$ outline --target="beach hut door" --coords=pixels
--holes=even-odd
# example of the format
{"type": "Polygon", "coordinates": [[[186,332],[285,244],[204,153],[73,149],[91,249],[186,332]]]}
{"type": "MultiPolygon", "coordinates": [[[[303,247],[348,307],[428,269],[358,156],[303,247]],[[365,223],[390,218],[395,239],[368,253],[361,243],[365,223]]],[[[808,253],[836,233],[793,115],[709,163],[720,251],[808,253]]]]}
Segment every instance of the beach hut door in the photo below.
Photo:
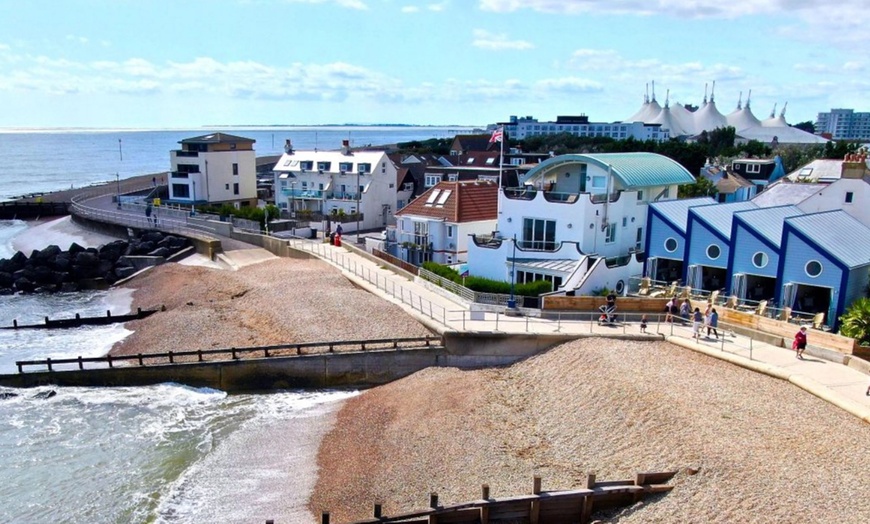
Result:
{"type": "Polygon", "coordinates": [[[690,265],[688,273],[688,281],[687,285],[691,288],[695,289],[701,287],[702,279],[702,265],[690,265]]]}
{"type": "Polygon", "coordinates": [[[647,276],[651,278],[651,280],[657,280],[657,257],[653,257],[648,260],[647,265],[647,276]]]}
{"type": "Polygon", "coordinates": [[[788,283],[783,286],[783,296],[781,305],[783,308],[788,307],[793,308],[796,292],[796,285],[792,283],[788,283]]]}
{"type": "Polygon", "coordinates": [[[732,279],[732,294],[737,296],[740,300],[746,298],[747,282],[746,274],[739,273],[741,274],[735,274],[732,279]]]}

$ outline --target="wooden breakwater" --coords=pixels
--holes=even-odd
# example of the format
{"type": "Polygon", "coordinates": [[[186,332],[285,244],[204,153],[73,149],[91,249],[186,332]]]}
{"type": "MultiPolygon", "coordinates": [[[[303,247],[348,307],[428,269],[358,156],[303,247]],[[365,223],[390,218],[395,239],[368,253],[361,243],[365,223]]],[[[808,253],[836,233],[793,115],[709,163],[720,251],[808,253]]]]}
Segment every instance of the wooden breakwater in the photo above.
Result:
{"type": "MultiPolygon", "coordinates": [[[[481,499],[452,505],[439,505],[437,493],[430,493],[428,508],[390,516],[382,515],[382,504],[374,504],[373,518],[357,521],[353,524],[395,523],[400,524],[482,524],[509,523],[548,524],[589,524],[593,512],[632,505],[649,495],[668,492],[674,487],[667,484],[677,472],[660,472],[656,473],[638,473],[633,480],[597,482],[595,474],[588,474],[583,488],[563,491],[541,491],[541,477],[534,476],[532,494],[491,499],[489,485],[481,486],[481,499]]],[[[330,524],[330,514],[324,511],[321,515],[321,524],[330,524]]]]}
{"type": "Polygon", "coordinates": [[[0,203],[0,219],[6,220],[17,219],[30,219],[48,216],[54,216],[69,215],[69,209],[67,203],[63,202],[35,202],[12,201],[0,203]]]}
{"type": "Polygon", "coordinates": [[[121,323],[145,318],[157,312],[157,309],[149,310],[145,310],[138,308],[136,313],[124,315],[112,315],[110,310],[107,310],[106,316],[99,316],[83,317],[77,313],[74,318],[64,319],[50,319],[47,315],[43,323],[24,325],[18,323],[17,319],[13,319],[13,325],[0,327],[0,329],[58,329],[73,328],[88,325],[106,325],[116,323],[121,323]]]}

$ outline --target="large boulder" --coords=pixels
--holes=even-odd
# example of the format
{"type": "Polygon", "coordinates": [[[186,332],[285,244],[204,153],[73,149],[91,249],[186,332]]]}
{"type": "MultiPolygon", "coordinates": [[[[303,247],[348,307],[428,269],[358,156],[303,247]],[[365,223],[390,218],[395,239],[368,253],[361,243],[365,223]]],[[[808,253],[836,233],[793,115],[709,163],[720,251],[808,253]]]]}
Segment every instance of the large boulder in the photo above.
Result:
{"type": "Polygon", "coordinates": [[[114,270],[115,277],[120,280],[128,277],[136,273],[136,269],[131,266],[117,266],[114,270]]]}
{"type": "Polygon", "coordinates": [[[13,285],[14,281],[12,274],[4,271],[0,271],[0,288],[8,288],[13,285]]]}
{"type": "Polygon", "coordinates": [[[160,247],[146,254],[149,256],[154,256],[161,257],[165,258],[169,256],[171,253],[169,249],[165,247],[160,247]]]}
{"type": "Polygon", "coordinates": [[[115,261],[123,255],[127,250],[129,243],[122,240],[117,240],[104,245],[99,248],[99,257],[104,260],[115,261]]]}
{"type": "Polygon", "coordinates": [[[56,245],[50,245],[45,248],[39,251],[35,251],[31,258],[43,264],[51,264],[54,259],[62,252],[60,248],[56,245]]]}
{"type": "Polygon", "coordinates": [[[15,287],[18,291],[25,292],[31,292],[35,289],[35,285],[32,281],[25,277],[21,277],[15,280],[15,287]]]}
{"type": "Polygon", "coordinates": [[[100,261],[98,255],[94,253],[88,251],[84,251],[76,254],[73,260],[75,265],[86,267],[96,267],[100,261]]]}
{"type": "Polygon", "coordinates": [[[85,248],[74,242],[73,242],[67,251],[72,255],[76,255],[78,253],[85,251],[85,248]]]}

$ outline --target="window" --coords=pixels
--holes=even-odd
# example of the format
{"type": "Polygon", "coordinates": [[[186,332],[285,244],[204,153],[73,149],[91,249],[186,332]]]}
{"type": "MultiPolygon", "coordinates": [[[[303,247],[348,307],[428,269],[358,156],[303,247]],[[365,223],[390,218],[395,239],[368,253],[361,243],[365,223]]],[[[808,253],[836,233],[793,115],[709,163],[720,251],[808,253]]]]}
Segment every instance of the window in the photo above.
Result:
{"type": "Polygon", "coordinates": [[[521,246],[526,249],[541,250],[554,250],[556,246],[555,239],[555,228],[556,222],[551,220],[524,218],[521,246]]]}
{"type": "Polygon", "coordinates": [[[453,226],[447,226],[447,236],[448,238],[452,238],[453,236],[453,226]]]}
{"type": "Polygon", "coordinates": [[[673,238],[667,238],[664,243],[664,247],[666,251],[671,252],[671,253],[677,250],[678,244],[677,240],[673,238]]]}
{"type": "Polygon", "coordinates": [[[628,221],[628,217],[623,217],[622,220],[622,226],[623,228],[627,227],[628,221]]]}
{"type": "Polygon", "coordinates": [[[593,175],[592,180],[592,189],[606,189],[606,177],[601,175],[593,175]]]}
{"type": "Polygon", "coordinates": [[[312,170],[313,168],[313,161],[300,161],[299,165],[301,170],[312,170]]]}
{"type": "Polygon", "coordinates": [[[642,249],[643,235],[643,227],[638,227],[637,229],[636,236],[636,240],[635,249],[639,251],[640,250],[642,249]]]}
{"type": "Polygon", "coordinates": [[[239,172],[238,163],[233,163],[232,166],[232,173],[234,176],[238,176],[239,174],[239,172]]]}
{"type": "Polygon", "coordinates": [[[177,164],[177,173],[200,173],[200,166],[197,164],[177,164]]]}
{"type": "Polygon", "coordinates": [[[709,259],[714,260],[718,259],[721,254],[721,250],[719,246],[715,244],[712,244],[707,247],[706,253],[709,259]]]}
{"type": "Polygon", "coordinates": [[[189,186],[185,184],[172,184],[172,190],[173,198],[190,198],[189,186]]]}
{"type": "Polygon", "coordinates": [[[458,179],[458,174],[456,173],[452,173],[448,174],[448,181],[452,182],[456,182],[458,179]]]}
{"type": "Polygon", "coordinates": [[[852,203],[853,201],[853,192],[846,192],[845,197],[845,203],[852,203]]]}
{"type": "Polygon", "coordinates": [[[353,171],[353,163],[351,162],[343,162],[339,163],[339,168],[340,172],[349,172],[353,171]]]}
{"type": "Polygon", "coordinates": [[[228,183],[226,184],[225,185],[225,190],[229,190],[230,188],[228,183]]]}
{"type": "Polygon", "coordinates": [[[753,265],[758,268],[762,268],[766,267],[769,261],[769,258],[767,254],[763,252],[756,252],[753,256],[752,261],[753,265]]]}
{"type": "Polygon", "coordinates": [[[440,189],[436,189],[431,192],[425,203],[426,206],[430,206],[431,207],[441,192],[441,190],[440,189]]]}
{"type": "Polygon", "coordinates": [[[331,167],[331,162],[323,161],[317,163],[317,167],[319,171],[329,171],[331,167]]]}
{"type": "Polygon", "coordinates": [[[606,231],[605,244],[611,244],[615,242],[617,225],[616,223],[608,223],[606,231]]]}
{"type": "Polygon", "coordinates": [[[637,193],[637,201],[643,201],[644,195],[642,190],[639,190],[637,193]]]}
{"type": "Polygon", "coordinates": [[[240,190],[239,183],[234,183],[233,186],[233,193],[234,195],[238,195],[240,194],[240,190]]]}
{"type": "Polygon", "coordinates": [[[438,199],[435,203],[436,207],[443,207],[452,192],[452,190],[444,190],[441,194],[438,199]]]}
{"type": "Polygon", "coordinates": [[[441,175],[426,175],[425,178],[425,187],[430,187],[434,186],[439,182],[441,181],[441,175]]]}
{"type": "Polygon", "coordinates": [[[370,173],[371,171],[371,164],[369,163],[362,163],[358,164],[358,173],[363,174],[370,173]]]}
{"type": "Polygon", "coordinates": [[[753,163],[751,164],[747,164],[746,167],[746,172],[748,173],[752,173],[756,174],[761,172],[761,166],[762,165],[753,163]]]}
{"type": "Polygon", "coordinates": [[[805,271],[807,275],[813,278],[818,277],[822,272],[822,265],[819,261],[811,260],[805,266],[805,271]]]}
{"type": "Polygon", "coordinates": [[[390,189],[392,189],[396,186],[395,185],[394,183],[390,183],[389,186],[390,189]]]}

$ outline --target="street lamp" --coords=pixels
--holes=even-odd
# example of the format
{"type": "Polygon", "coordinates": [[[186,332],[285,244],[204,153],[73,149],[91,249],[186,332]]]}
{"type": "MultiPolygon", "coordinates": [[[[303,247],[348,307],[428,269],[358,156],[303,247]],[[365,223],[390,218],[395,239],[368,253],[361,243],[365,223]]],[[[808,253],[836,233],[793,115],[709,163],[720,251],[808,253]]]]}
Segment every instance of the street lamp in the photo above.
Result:
{"type": "Polygon", "coordinates": [[[516,277],[515,271],[516,249],[516,233],[513,236],[513,252],[511,264],[511,274],[510,291],[510,295],[508,303],[508,309],[512,310],[516,308],[516,302],[514,294],[514,289],[516,277]]]}
{"type": "Polygon", "coordinates": [[[196,194],[195,190],[196,188],[196,184],[195,180],[192,180],[193,195],[191,209],[191,216],[195,216],[195,210],[196,194]]]}
{"type": "Polygon", "coordinates": [[[117,195],[117,206],[120,210],[121,206],[120,189],[120,183],[119,174],[120,173],[116,172],[117,195]]]}
{"type": "Polygon", "coordinates": [[[359,244],[360,242],[360,225],[359,221],[360,217],[360,199],[361,195],[360,180],[360,170],[357,168],[356,199],[357,203],[356,208],[356,243],[359,244]]]}

